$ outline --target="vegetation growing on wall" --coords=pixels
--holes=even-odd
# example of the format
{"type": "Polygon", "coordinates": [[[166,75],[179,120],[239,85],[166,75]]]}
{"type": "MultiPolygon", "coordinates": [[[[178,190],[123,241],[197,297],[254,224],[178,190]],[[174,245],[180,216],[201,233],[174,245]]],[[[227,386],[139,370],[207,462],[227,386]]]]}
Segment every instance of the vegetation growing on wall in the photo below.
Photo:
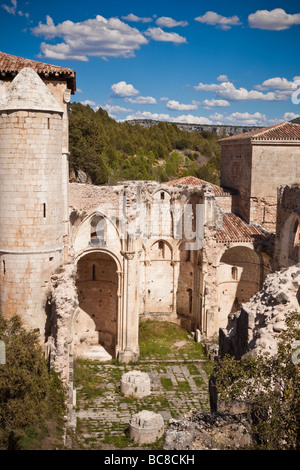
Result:
{"type": "Polygon", "coordinates": [[[0,339],[5,345],[5,363],[0,365],[0,450],[51,450],[62,446],[62,435],[64,422],[65,404],[65,392],[61,381],[54,370],[49,370],[36,332],[26,331],[22,326],[19,317],[14,317],[8,321],[0,314],[0,339]]]}
{"type": "Polygon", "coordinates": [[[70,116],[70,171],[83,170],[89,177],[93,184],[112,184],[124,180],[156,180],[162,182],[189,175],[198,177],[215,184],[219,184],[220,152],[217,134],[209,132],[193,132],[181,131],[176,125],[163,122],[149,128],[142,127],[138,124],[132,125],[126,122],[120,123],[109,117],[106,111],[100,108],[95,112],[89,105],[85,106],[79,103],[73,103],[70,116]]]}

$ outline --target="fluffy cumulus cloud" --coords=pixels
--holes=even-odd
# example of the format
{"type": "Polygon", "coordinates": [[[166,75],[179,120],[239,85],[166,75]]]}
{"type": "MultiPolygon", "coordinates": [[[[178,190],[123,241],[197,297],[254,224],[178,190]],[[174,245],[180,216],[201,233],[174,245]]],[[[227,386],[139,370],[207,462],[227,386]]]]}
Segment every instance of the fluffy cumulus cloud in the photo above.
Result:
{"type": "Polygon", "coordinates": [[[106,104],[105,106],[102,106],[103,109],[107,111],[111,118],[116,118],[116,115],[130,112],[133,110],[123,107],[115,105],[106,104]]]}
{"type": "Polygon", "coordinates": [[[179,26],[184,27],[188,25],[188,22],[186,21],[177,21],[172,18],[168,17],[161,17],[156,20],[156,24],[161,27],[169,27],[167,28],[177,27],[179,26]]]}
{"type": "Polygon", "coordinates": [[[143,104],[150,104],[152,105],[157,103],[157,101],[154,97],[148,96],[146,97],[142,96],[138,96],[135,98],[125,98],[125,101],[130,103],[143,104]]]}
{"type": "Polygon", "coordinates": [[[167,104],[166,105],[167,108],[173,110],[179,110],[183,111],[194,110],[198,109],[198,106],[196,102],[194,101],[190,104],[184,104],[180,103],[177,101],[173,100],[169,100],[167,104]]]}
{"type": "Polygon", "coordinates": [[[229,79],[227,75],[220,75],[217,77],[217,81],[223,82],[225,81],[229,81],[229,79]]]}
{"type": "Polygon", "coordinates": [[[131,13],[126,16],[122,16],[122,19],[126,21],[133,22],[139,22],[146,23],[151,22],[154,20],[150,17],[139,17],[135,15],[132,13],[131,13]]]}
{"type": "MultiPolygon", "coordinates": [[[[292,92],[294,88],[294,82],[295,81],[290,81],[283,77],[276,77],[265,80],[261,85],[256,85],[255,88],[262,91],[269,90],[276,90],[278,91],[292,93],[292,92]]],[[[294,80],[295,80],[300,77],[294,77],[294,80]]]]}
{"type": "Polygon", "coordinates": [[[202,104],[205,109],[208,109],[212,107],[226,107],[230,106],[230,103],[226,100],[218,99],[220,100],[212,99],[211,100],[205,99],[202,104]]]}
{"type": "Polygon", "coordinates": [[[215,113],[209,116],[209,117],[215,124],[232,125],[258,126],[262,126],[274,124],[267,121],[266,115],[258,112],[252,114],[248,112],[236,112],[229,115],[224,115],[219,113],[215,113]]]}
{"type": "Polygon", "coordinates": [[[226,30],[230,29],[232,26],[239,25],[241,24],[240,20],[238,16],[227,17],[220,15],[215,12],[211,11],[207,11],[203,16],[199,16],[195,18],[195,20],[201,23],[212,25],[216,26],[221,29],[226,30]]]}
{"type": "Polygon", "coordinates": [[[94,101],[86,99],[86,100],[79,102],[83,105],[89,105],[91,107],[95,107],[96,105],[96,103],[94,101]]]}
{"type": "Polygon", "coordinates": [[[126,117],[126,120],[139,119],[147,119],[163,121],[174,122],[186,123],[203,124],[211,124],[214,122],[209,119],[205,117],[198,116],[194,116],[190,114],[186,115],[181,115],[177,117],[172,117],[168,114],[164,114],[154,113],[143,111],[138,111],[135,113],[131,114],[126,117]]]}
{"type": "Polygon", "coordinates": [[[201,82],[193,88],[197,91],[210,91],[215,92],[217,96],[229,101],[244,101],[251,100],[274,101],[280,101],[289,99],[286,93],[281,90],[270,91],[266,93],[256,90],[248,90],[242,87],[237,89],[232,82],[224,82],[216,84],[205,84],[201,82]]]}
{"type": "Polygon", "coordinates": [[[284,9],[277,8],[270,11],[266,10],[259,10],[253,13],[248,16],[248,23],[251,28],[256,28],[266,30],[272,30],[279,31],[288,29],[294,25],[300,25],[300,13],[296,14],[290,14],[286,13],[284,9]]]}
{"type": "Polygon", "coordinates": [[[152,39],[156,41],[168,42],[172,42],[177,44],[182,43],[187,43],[187,41],[185,37],[179,35],[179,34],[172,32],[166,32],[159,27],[155,28],[148,28],[144,35],[146,35],[152,39]]]}
{"type": "Polygon", "coordinates": [[[112,85],[111,88],[112,92],[112,96],[124,98],[125,97],[130,97],[135,96],[139,94],[139,92],[137,89],[136,90],[132,84],[128,84],[124,81],[121,81],[117,83],[112,85]]]}
{"type": "Polygon", "coordinates": [[[292,112],[286,112],[283,117],[283,120],[286,121],[290,121],[294,119],[299,118],[300,116],[299,114],[296,114],[292,112]]]}
{"type": "Polygon", "coordinates": [[[118,57],[129,58],[135,55],[134,51],[140,49],[141,46],[148,43],[148,40],[136,29],[116,18],[106,19],[98,14],[95,18],[75,23],[69,20],[63,22],[55,25],[51,17],[47,16],[45,25],[41,21],[37,27],[32,28],[33,35],[42,36],[46,39],[63,38],[63,42],[52,44],[43,42],[41,45],[41,50],[43,57],[59,59],[69,59],[87,61],[89,56],[96,56],[106,59],[110,57],[118,57]]]}

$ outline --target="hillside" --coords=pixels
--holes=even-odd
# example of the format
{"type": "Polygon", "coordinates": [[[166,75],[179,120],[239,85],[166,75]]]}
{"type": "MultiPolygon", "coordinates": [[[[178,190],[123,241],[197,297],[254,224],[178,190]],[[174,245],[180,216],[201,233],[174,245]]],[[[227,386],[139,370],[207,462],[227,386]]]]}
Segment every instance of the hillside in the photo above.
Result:
{"type": "Polygon", "coordinates": [[[71,108],[69,133],[70,143],[70,172],[76,176],[80,169],[85,172],[93,184],[114,184],[122,180],[154,180],[165,182],[179,177],[192,175],[216,184],[219,184],[220,148],[218,141],[218,136],[214,133],[204,131],[192,132],[181,130],[174,124],[161,122],[150,128],[144,128],[138,124],[134,125],[125,122],[120,123],[109,117],[106,111],[100,108],[95,112],[89,105],[85,106],[79,103],[73,103],[71,108]]]}

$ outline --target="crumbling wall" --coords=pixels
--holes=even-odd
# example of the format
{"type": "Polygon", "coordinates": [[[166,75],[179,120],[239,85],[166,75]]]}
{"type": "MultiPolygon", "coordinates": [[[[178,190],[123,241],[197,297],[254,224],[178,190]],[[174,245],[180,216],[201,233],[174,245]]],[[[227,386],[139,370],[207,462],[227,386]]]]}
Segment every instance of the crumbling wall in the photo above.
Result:
{"type": "Polygon", "coordinates": [[[245,354],[250,351],[267,352],[273,355],[277,353],[278,340],[278,336],[280,332],[286,329],[285,320],[289,313],[295,311],[299,311],[300,293],[300,263],[283,270],[268,275],[265,280],[262,290],[252,297],[250,301],[244,304],[238,312],[229,315],[228,327],[220,330],[219,340],[220,350],[220,355],[230,354],[239,359],[245,354]]]}

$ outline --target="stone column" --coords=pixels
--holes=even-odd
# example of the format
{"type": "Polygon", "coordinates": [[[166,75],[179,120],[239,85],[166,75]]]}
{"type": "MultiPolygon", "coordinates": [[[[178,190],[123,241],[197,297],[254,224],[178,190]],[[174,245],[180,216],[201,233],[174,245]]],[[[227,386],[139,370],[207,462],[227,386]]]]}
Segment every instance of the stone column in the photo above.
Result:
{"type": "Polygon", "coordinates": [[[138,305],[138,293],[137,270],[137,259],[136,252],[132,251],[125,251],[121,252],[124,258],[123,262],[124,268],[123,289],[124,287],[123,304],[122,327],[121,336],[122,340],[120,345],[119,358],[121,362],[128,362],[136,360],[139,354],[138,335],[139,318],[138,305]]]}

